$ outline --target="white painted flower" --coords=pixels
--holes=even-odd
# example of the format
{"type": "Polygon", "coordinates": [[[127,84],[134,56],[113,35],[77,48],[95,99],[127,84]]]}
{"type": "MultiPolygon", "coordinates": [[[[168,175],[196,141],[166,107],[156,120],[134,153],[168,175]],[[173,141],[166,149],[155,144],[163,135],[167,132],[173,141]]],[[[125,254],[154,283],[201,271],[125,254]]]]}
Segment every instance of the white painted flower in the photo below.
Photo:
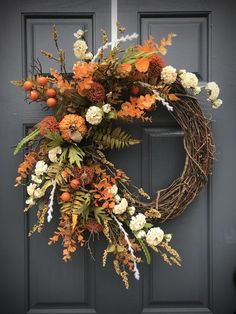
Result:
{"type": "Polygon", "coordinates": [[[109,192],[115,196],[118,192],[118,188],[116,184],[114,184],[109,190],[109,192]]]}
{"type": "Polygon", "coordinates": [[[35,205],[35,202],[33,198],[31,197],[26,200],[26,204],[29,205],[30,208],[32,206],[35,205]]]}
{"type": "Polygon", "coordinates": [[[172,234],[166,234],[165,233],[164,238],[166,242],[170,242],[172,238],[172,234]]]}
{"type": "Polygon", "coordinates": [[[37,184],[41,184],[42,183],[42,179],[39,177],[35,175],[31,175],[31,181],[32,181],[37,184]]]}
{"type": "Polygon", "coordinates": [[[104,104],[102,107],[103,112],[105,113],[109,113],[111,110],[111,105],[109,104],[104,104]]]}
{"type": "Polygon", "coordinates": [[[123,214],[126,210],[128,206],[128,203],[126,199],[124,198],[122,198],[119,204],[116,204],[113,209],[113,213],[116,214],[123,214]]]}
{"type": "Polygon", "coordinates": [[[146,237],[146,241],[149,245],[156,246],[162,242],[164,237],[164,233],[162,229],[159,227],[153,227],[155,228],[151,228],[147,233],[146,237]]]}
{"type": "Polygon", "coordinates": [[[34,194],[34,192],[37,186],[35,183],[30,183],[27,187],[27,192],[29,196],[33,196],[34,194]]]}
{"type": "Polygon", "coordinates": [[[87,52],[87,54],[86,52],[83,58],[83,59],[87,60],[91,60],[93,58],[93,54],[91,52],[87,52]]]}
{"type": "Polygon", "coordinates": [[[78,39],[74,44],[74,48],[73,48],[75,56],[79,59],[84,59],[84,57],[88,48],[88,47],[85,41],[80,39],[78,39]]]}
{"type": "Polygon", "coordinates": [[[197,76],[193,73],[189,72],[187,72],[184,70],[183,69],[180,73],[180,76],[181,82],[184,88],[189,88],[187,89],[191,88],[196,89],[198,86],[198,80],[197,76]]]}
{"type": "Polygon", "coordinates": [[[140,230],[136,233],[136,237],[139,239],[142,239],[146,237],[146,232],[144,230],[140,230]]]}
{"type": "Polygon", "coordinates": [[[115,201],[117,205],[121,200],[121,199],[120,195],[116,194],[115,197],[115,201]]]}
{"type": "Polygon", "coordinates": [[[55,147],[50,150],[49,149],[48,156],[50,161],[53,162],[57,162],[58,160],[57,154],[58,155],[60,155],[62,152],[62,148],[59,146],[57,146],[55,147]]]}
{"type": "Polygon", "coordinates": [[[216,100],[212,102],[212,107],[215,109],[219,108],[223,103],[224,102],[220,99],[216,99],[216,100]]]}
{"type": "Polygon", "coordinates": [[[33,194],[34,198],[37,198],[35,199],[40,198],[45,194],[40,188],[37,188],[36,190],[35,188],[34,195],[33,194]]]}
{"type": "Polygon", "coordinates": [[[94,106],[90,106],[88,110],[85,117],[86,117],[86,121],[91,124],[93,125],[97,125],[101,123],[103,117],[103,113],[102,109],[98,108],[100,107],[94,106]]]}
{"type": "Polygon", "coordinates": [[[83,30],[79,29],[75,34],[74,32],[74,36],[78,39],[81,39],[84,35],[85,32],[83,30]]]}
{"type": "Polygon", "coordinates": [[[169,66],[164,67],[162,70],[161,75],[161,79],[165,82],[163,83],[170,84],[171,84],[175,82],[177,77],[177,73],[175,68],[169,65],[169,66]]]}
{"type": "Polygon", "coordinates": [[[48,166],[44,161],[39,161],[36,163],[35,170],[35,175],[39,177],[39,176],[44,174],[47,170],[48,166]]]}
{"type": "Polygon", "coordinates": [[[217,83],[213,82],[208,82],[205,88],[209,94],[208,100],[210,101],[214,101],[217,100],[218,96],[219,96],[220,90],[219,85],[218,87],[217,83]]]}
{"type": "Polygon", "coordinates": [[[145,226],[146,222],[146,218],[144,214],[141,213],[137,214],[138,215],[132,217],[130,223],[130,229],[133,231],[138,231],[140,230],[145,226]]]}
{"type": "Polygon", "coordinates": [[[133,206],[129,206],[128,209],[128,213],[132,216],[133,216],[136,210],[137,209],[133,206]]]}

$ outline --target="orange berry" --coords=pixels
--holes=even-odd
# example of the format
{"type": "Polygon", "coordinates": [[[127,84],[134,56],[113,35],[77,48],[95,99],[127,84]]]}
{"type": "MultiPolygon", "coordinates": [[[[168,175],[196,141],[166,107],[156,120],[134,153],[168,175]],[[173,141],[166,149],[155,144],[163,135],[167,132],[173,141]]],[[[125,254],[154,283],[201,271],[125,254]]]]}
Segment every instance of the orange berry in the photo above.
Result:
{"type": "Polygon", "coordinates": [[[60,199],[64,202],[69,202],[71,198],[71,194],[68,192],[63,192],[60,197],[60,199]]]}
{"type": "Polygon", "coordinates": [[[33,83],[30,81],[25,81],[23,85],[24,90],[27,91],[31,90],[33,86],[33,83]]]}
{"type": "Polygon", "coordinates": [[[35,101],[39,99],[40,95],[38,91],[34,90],[29,93],[29,98],[33,101],[35,101]]]}
{"type": "Polygon", "coordinates": [[[56,95],[56,90],[52,88],[49,88],[46,92],[46,96],[50,98],[53,97],[57,96],[56,95]]]}
{"type": "Polygon", "coordinates": [[[57,105],[57,100],[54,98],[49,98],[48,97],[47,102],[48,107],[53,107],[57,105]]]}
{"type": "Polygon", "coordinates": [[[140,90],[139,87],[135,86],[132,86],[131,88],[131,92],[134,96],[135,95],[139,94],[140,90]]]}
{"type": "Polygon", "coordinates": [[[71,188],[73,189],[77,189],[80,185],[80,180],[78,179],[72,179],[70,183],[71,188]]]}
{"type": "Polygon", "coordinates": [[[38,77],[36,81],[37,81],[37,84],[41,86],[45,86],[47,84],[48,80],[48,78],[43,76],[39,77],[38,77]]]}

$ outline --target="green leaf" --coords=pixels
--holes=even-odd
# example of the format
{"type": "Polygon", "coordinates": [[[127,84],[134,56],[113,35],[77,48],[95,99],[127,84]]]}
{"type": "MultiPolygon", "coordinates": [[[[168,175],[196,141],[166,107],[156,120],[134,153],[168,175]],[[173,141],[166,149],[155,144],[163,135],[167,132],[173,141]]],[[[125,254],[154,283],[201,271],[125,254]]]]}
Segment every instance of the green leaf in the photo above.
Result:
{"type": "Polygon", "coordinates": [[[11,81],[10,81],[12,85],[16,86],[17,87],[22,87],[24,83],[24,81],[20,80],[13,80],[11,81]]]}
{"type": "Polygon", "coordinates": [[[146,223],[144,227],[148,229],[152,228],[153,226],[154,225],[150,223],[146,223]]]}
{"type": "Polygon", "coordinates": [[[48,131],[45,135],[46,138],[50,140],[51,140],[47,145],[48,150],[49,150],[58,146],[61,146],[62,145],[64,141],[59,133],[60,132],[52,132],[48,131]]]}
{"type": "Polygon", "coordinates": [[[23,147],[25,145],[30,141],[34,139],[35,139],[35,137],[39,135],[40,131],[38,128],[36,129],[23,138],[17,145],[14,151],[14,155],[16,155],[23,147]]]}
{"type": "Polygon", "coordinates": [[[81,191],[76,191],[74,194],[72,209],[72,214],[79,215],[81,215],[83,220],[86,222],[89,216],[90,210],[91,197],[90,193],[88,193],[81,191]]]}
{"type": "Polygon", "coordinates": [[[142,239],[140,239],[136,238],[140,244],[141,247],[146,259],[148,265],[149,264],[151,263],[151,256],[147,247],[142,239]]]}
{"type": "Polygon", "coordinates": [[[103,207],[95,207],[93,208],[94,214],[94,216],[97,221],[100,224],[104,224],[102,223],[106,220],[110,220],[110,219],[106,213],[103,207]]]}
{"type": "Polygon", "coordinates": [[[60,165],[61,164],[66,160],[66,159],[68,151],[68,147],[63,147],[62,149],[62,153],[58,159],[60,165]]]}
{"type": "Polygon", "coordinates": [[[81,163],[83,160],[83,156],[84,158],[85,154],[82,149],[77,146],[71,145],[69,148],[68,156],[70,164],[72,165],[75,164],[79,167],[81,167],[81,163]]]}

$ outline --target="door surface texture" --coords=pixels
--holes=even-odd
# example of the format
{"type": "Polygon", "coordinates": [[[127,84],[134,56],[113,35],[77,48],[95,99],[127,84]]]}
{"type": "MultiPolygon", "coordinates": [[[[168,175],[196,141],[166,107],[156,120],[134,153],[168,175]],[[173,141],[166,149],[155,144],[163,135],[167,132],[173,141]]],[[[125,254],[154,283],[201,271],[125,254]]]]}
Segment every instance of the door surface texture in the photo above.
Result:
{"type": "MultiPolygon", "coordinates": [[[[235,30],[236,3],[232,0],[149,0],[145,1],[125,0],[93,0],[89,1],[75,0],[11,0],[1,3],[0,18],[0,62],[1,66],[0,105],[1,162],[0,199],[0,314],[134,314],[163,313],[196,314],[236,314],[236,292],[233,278],[236,267],[236,218],[235,201],[236,149],[235,138],[236,132],[235,81],[236,65],[234,56],[236,51],[235,30]],[[224,104],[218,111],[211,111],[203,101],[201,105],[206,115],[211,118],[217,151],[213,174],[208,184],[189,208],[178,218],[165,224],[165,230],[174,234],[173,245],[182,256],[183,264],[180,268],[166,265],[153,253],[151,266],[141,265],[141,278],[138,282],[130,276],[130,290],[125,290],[120,279],[114,272],[110,259],[106,268],[102,267],[102,254],[105,247],[105,239],[95,240],[92,248],[96,262],[92,260],[87,250],[82,249],[73,257],[72,262],[66,263],[62,260],[60,243],[55,247],[49,247],[47,243],[56,226],[56,222],[51,222],[40,235],[36,234],[29,239],[27,234],[36,217],[34,210],[27,216],[23,213],[25,192],[22,188],[14,189],[14,181],[17,167],[24,155],[12,156],[13,147],[32,125],[45,115],[39,105],[24,103],[24,93],[10,85],[10,81],[27,76],[28,70],[41,50],[52,51],[51,28],[55,23],[59,33],[59,41],[66,54],[67,68],[71,70],[74,60],[72,47],[74,40],[73,33],[80,29],[87,30],[86,37],[90,49],[95,52],[101,44],[101,29],[107,30],[109,37],[112,32],[112,21],[115,9],[119,23],[125,26],[129,34],[135,32],[139,34],[138,43],[142,43],[149,35],[159,39],[171,32],[178,34],[165,59],[167,64],[196,73],[202,83],[213,80],[218,82],[221,87],[224,104]]],[[[141,144],[119,151],[108,152],[108,156],[118,167],[123,168],[137,186],[141,186],[154,197],[156,190],[165,187],[181,174],[185,159],[181,130],[165,109],[159,107],[156,112],[152,123],[127,125],[128,132],[142,140],[141,144]]],[[[47,59],[40,57],[45,73],[51,65],[47,59]]]]}

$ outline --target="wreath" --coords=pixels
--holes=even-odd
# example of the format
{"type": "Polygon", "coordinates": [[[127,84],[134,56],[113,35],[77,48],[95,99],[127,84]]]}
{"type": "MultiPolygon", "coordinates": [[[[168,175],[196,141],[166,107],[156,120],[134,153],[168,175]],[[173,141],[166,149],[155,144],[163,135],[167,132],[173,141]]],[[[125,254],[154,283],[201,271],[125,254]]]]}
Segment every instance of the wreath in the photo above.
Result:
{"type": "Polygon", "coordinates": [[[128,276],[130,272],[139,280],[139,270],[138,265],[144,257],[149,264],[151,260],[150,250],[154,250],[170,265],[181,265],[181,259],[177,251],[170,246],[172,235],[164,232],[160,224],[181,214],[194,199],[207,182],[214,158],[215,148],[209,120],[203,113],[195,96],[205,89],[207,98],[213,108],[217,108],[223,103],[219,98],[219,86],[214,82],[208,82],[205,87],[200,87],[195,74],[166,65],[163,58],[176,35],[172,33],[158,43],[151,36],[141,45],[132,45],[122,51],[122,43],[138,38],[138,34],[124,35],[125,29],[118,23],[118,29],[122,34],[116,42],[109,42],[106,32],[102,32],[103,45],[94,56],[88,49],[84,30],[78,30],[74,35],[76,39],[73,49],[77,60],[74,65],[72,74],[67,73],[64,51],[59,47],[57,29],[53,27],[52,36],[57,49],[57,56],[47,51],[41,51],[42,55],[56,62],[56,69],[51,68],[48,76],[44,75],[39,58],[33,63],[30,76],[20,81],[11,81],[15,85],[21,87],[26,91],[28,102],[41,104],[42,109],[51,112],[34,126],[15,148],[14,155],[24,148],[24,160],[19,166],[15,186],[26,185],[27,195],[25,212],[36,206],[38,221],[29,233],[41,232],[46,220],[50,222],[54,214],[54,204],[58,203],[59,219],[58,228],[49,240],[50,245],[62,239],[64,261],[71,261],[71,255],[81,246],[87,246],[91,255],[93,255],[90,244],[96,234],[103,233],[108,243],[102,258],[104,267],[109,254],[113,256],[114,269],[121,278],[127,288],[129,287],[128,276]],[[144,190],[133,185],[126,173],[107,160],[105,153],[106,149],[119,149],[140,143],[118,125],[116,121],[131,121],[139,120],[144,123],[151,123],[153,111],[163,105],[175,119],[183,131],[183,142],[186,155],[185,165],[181,176],[166,188],[157,192],[153,202],[144,190]]]}

